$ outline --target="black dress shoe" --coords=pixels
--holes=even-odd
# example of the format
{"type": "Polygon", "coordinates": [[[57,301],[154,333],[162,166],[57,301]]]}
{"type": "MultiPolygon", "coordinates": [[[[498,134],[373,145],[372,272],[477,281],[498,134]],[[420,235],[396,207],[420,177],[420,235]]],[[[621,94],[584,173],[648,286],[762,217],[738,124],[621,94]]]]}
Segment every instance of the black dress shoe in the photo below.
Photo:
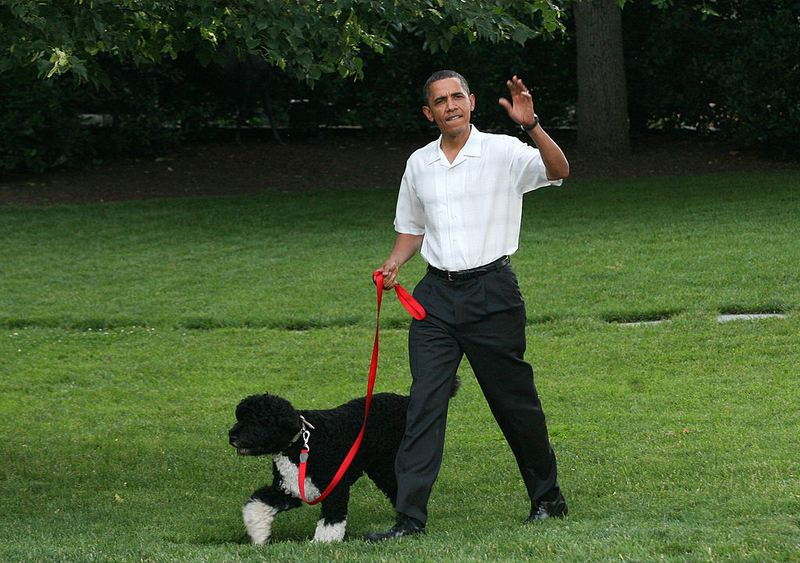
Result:
{"type": "Polygon", "coordinates": [[[405,536],[409,536],[425,534],[425,528],[423,524],[407,516],[400,514],[397,518],[397,522],[389,531],[382,533],[370,533],[365,536],[365,540],[374,542],[400,538],[405,536]]]}
{"type": "Polygon", "coordinates": [[[526,524],[531,522],[543,520],[550,518],[564,518],[568,513],[568,507],[565,498],[561,492],[554,501],[542,501],[536,506],[532,508],[529,518],[526,520],[526,524]]]}

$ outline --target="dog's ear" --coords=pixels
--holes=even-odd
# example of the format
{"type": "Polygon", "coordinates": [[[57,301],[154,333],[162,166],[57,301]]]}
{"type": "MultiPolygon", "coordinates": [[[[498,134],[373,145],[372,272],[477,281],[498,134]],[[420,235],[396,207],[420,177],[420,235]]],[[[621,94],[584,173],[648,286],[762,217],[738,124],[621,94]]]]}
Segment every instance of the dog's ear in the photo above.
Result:
{"type": "Polygon", "coordinates": [[[302,429],[302,424],[300,418],[300,413],[286,400],[280,397],[273,396],[272,408],[273,420],[275,427],[280,429],[288,434],[294,435],[302,429]]]}
{"type": "Polygon", "coordinates": [[[302,429],[302,424],[299,413],[296,411],[294,411],[293,416],[287,418],[281,421],[285,430],[293,435],[301,431],[302,429]]]}

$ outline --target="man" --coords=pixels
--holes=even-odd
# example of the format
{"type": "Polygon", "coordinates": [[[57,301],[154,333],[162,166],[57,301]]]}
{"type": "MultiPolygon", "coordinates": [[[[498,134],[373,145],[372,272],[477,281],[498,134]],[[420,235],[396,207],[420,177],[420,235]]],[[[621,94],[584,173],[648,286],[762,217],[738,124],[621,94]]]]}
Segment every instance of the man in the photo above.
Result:
{"type": "Polygon", "coordinates": [[[425,321],[413,321],[409,333],[409,360],[413,380],[405,436],[395,461],[398,481],[397,524],[387,532],[367,534],[366,540],[377,541],[424,533],[427,517],[427,502],[440,468],[451,384],[463,355],[467,356],[493,414],[512,449],[531,500],[531,514],[526,522],[567,515],[567,506],[557,481],[556,459],[549,441],[543,410],[534,385],[532,368],[524,359],[526,312],[509,256],[517,250],[524,193],[548,185],[560,185],[570,172],[564,153],[541,127],[530,95],[522,80],[515,76],[507,82],[512,101],[498,100],[512,118],[534,141],[536,149],[512,136],[483,134],[469,123],[476,102],[465,79],[454,71],[439,71],[431,76],[423,88],[424,116],[439,127],[441,137],[410,156],[401,182],[395,218],[396,241],[389,258],[380,268],[386,289],[394,288],[400,267],[419,251],[428,264],[427,274],[414,289],[414,296],[428,311],[425,321]]]}

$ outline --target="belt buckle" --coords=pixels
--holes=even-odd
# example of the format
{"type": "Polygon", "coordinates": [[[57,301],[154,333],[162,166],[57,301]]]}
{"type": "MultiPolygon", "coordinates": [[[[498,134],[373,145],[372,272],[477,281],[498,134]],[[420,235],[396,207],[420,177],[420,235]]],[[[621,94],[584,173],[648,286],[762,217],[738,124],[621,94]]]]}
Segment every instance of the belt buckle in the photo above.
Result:
{"type": "Polygon", "coordinates": [[[453,280],[452,276],[451,275],[451,271],[446,270],[445,273],[446,271],[447,276],[447,280],[452,282],[453,280]]]}

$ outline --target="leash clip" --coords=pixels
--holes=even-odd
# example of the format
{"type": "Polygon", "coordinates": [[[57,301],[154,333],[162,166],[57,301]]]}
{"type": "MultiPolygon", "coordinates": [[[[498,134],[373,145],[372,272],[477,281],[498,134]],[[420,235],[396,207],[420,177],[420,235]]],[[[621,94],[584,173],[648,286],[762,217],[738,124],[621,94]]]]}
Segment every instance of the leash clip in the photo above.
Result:
{"type": "Polygon", "coordinates": [[[304,451],[307,456],[307,453],[310,449],[308,443],[311,434],[310,430],[314,430],[315,428],[312,424],[307,421],[301,414],[300,416],[302,427],[302,436],[304,443],[304,451]]]}

